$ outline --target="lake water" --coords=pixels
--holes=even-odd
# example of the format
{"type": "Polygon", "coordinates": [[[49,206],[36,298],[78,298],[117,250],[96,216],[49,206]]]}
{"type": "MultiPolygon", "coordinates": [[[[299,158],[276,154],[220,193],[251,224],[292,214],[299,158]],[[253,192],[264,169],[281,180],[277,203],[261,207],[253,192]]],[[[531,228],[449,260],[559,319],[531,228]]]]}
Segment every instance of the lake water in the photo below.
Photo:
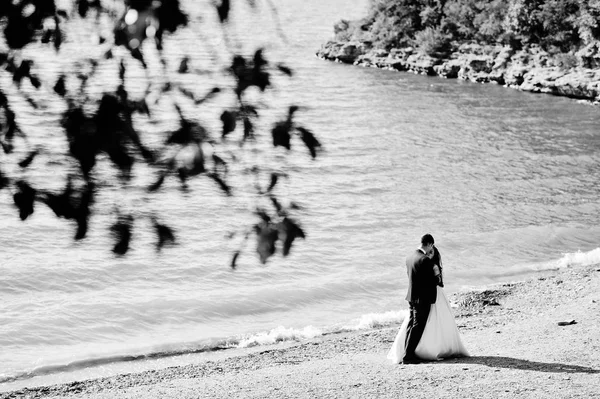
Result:
{"type": "MultiPolygon", "coordinates": [[[[287,170],[293,184],[284,185],[278,194],[299,201],[305,208],[299,215],[308,238],[297,243],[290,255],[261,266],[249,247],[234,272],[228,266],[235,244],[225,238],[228,232],[251,222],[245,197],[223,198],[212,185],[192,185],[192,195],[184,195],[173,183],[150,204],[180,233],[180,245],[157,254],[150,245],[151,237],[140,229],[129,256],[117,259],[110,251],[109,212],[94,217],[89,237],[81,243],[72,242],[73,226],[42,206],[23,224],[12,206],[9,190],[0,191],[0,388],[5,390],[45,383],[44,376],[61,381],[67,371],[81,374],[71,378],[88,378],[120,371],[119,360],[201,352],[216,347],[243,347],[314,336],[328,332],[400,321],[406,305],[404,257],[417,246],[421,234],[432,233],[444,258],[446,290],[451,293],[462,288],[518,279],[554,268],[600,262],[600,116],[598,108],[570,99],[525,93],[496,86],[343,65],[319,60],[313,54],[333,34],[332,25],[341,18],[355,19],[365,14],[366,1],[278,0],[278,18],[287,40],[278,38],[274,15],[252,16],[243,10],[234,16],[241,23],[224,39],[217,35],[204,42],[191,34],[179,37],[177,51],[191,53],[193,62],[201,66],[213,57],[206,49],[219,48],[226,40],[249,49],[255,37],[275,43],[265,51],[296,69],[293,81],[280,80],[271,117],[280,117],[289,103],[305,106],[297,121],[316,132],[326,151],[314,162],[298,147],[291,156],[287,170]]],[[[51,140],[63,140],[55,124],[59,110],[50,104],[41,117],[20,121],[33,136],[58,132],[51,140]]],[[[53,179],[52,167],[41,158],[29,171],[32,183],[60,188],[65,182],[53,179]]],[[[106,207],[123,200],[115,192],[98,201],[106,207]]],[[[177,119],[172,111],[162,110],[163,127],[177,119]]],[[[64,58],[75,57],[66,46],[64,58]]]]}

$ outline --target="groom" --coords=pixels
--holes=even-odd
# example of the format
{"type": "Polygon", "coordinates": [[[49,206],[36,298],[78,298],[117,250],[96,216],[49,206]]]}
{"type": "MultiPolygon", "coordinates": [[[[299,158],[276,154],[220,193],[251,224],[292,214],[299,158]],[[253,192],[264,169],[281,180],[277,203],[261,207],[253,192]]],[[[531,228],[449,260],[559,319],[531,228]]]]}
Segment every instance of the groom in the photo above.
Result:
{"type": "Polygon", "coordinates": [[[407,257],[406,262],[409,284],[406,299],[409,303],[409,319],[404,349],[403,364],[418,364],[420,361],[415,354],[415,350],[422,336],[428,317],[431,305],[436,302],[437,296],[437,280],[433,270],[434,265],[431,259],[425,255],[434,248],[434,238],[429,234],[425,234],[421,239],[421,246],[407,257]]]}

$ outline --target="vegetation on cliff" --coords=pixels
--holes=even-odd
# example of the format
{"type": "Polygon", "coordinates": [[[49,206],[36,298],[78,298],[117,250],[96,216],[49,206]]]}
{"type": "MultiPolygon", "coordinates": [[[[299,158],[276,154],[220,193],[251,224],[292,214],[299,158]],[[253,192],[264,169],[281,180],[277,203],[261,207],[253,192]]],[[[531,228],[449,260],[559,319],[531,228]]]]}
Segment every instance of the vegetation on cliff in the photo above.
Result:
{"type": "Polygon", "coordinates": [[[357,21],[341,21],[334,25],[335,39],[323,45],[316,55],[322,58],[357,65],[405,71],[448,78],[456,78],[484,83],[492,82],[525,91],[551,94],[600,102],[600,0],[370,0],[367,17],[357,21]]]}
{"type": "Polygon", "coordinates": [[[519,49],[524,46],[536,44],[550,53],[563,53],[574,52],[600,39],[600,0],[370,0],[368,15],[360,21],[341,21],[335,25],[336,40],[341,41],[356,41],[372,43],[373,47],[388,50],[395,48],[416,47],[426,54],[434,56],[443,56],[451,52],[457,44],[472,41],[482,44],[496,45],[500,44],[519,49]]]}

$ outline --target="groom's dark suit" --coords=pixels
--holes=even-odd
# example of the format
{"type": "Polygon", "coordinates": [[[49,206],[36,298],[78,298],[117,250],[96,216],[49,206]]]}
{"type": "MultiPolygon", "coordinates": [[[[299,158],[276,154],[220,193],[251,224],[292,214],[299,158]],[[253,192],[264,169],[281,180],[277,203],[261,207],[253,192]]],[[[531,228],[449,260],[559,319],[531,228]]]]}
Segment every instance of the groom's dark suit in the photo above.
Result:
{"type": "Polygon", "coordinates": [[[437,280],[433,270],[434,264],[422,251],[418,249],[407,257],[406,262],[409,284],[406,299],[409,303],[410,311],[406,337],[403,361],[408,363],[416,360],[415,350],[422,336],[432,304],[436,302],[437,296],[437,280]]]}

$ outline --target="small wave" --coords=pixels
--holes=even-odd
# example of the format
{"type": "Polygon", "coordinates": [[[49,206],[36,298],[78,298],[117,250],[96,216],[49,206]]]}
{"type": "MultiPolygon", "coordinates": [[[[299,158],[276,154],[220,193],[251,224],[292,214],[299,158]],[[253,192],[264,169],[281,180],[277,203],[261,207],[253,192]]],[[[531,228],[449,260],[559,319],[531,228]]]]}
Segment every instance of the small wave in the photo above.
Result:
{"type": "Polygon", "coordinates": [[[390,311],[383,313],[372,313],[364,315],[354,324],[346,327],[349,330],[358,330],[382,327],[387,326],[393,324],[402,322],[407,315],[407,310],[401,311],[390,311]]]}
{"type": "Polygon", "coordinates": [[[257,334],[244,339],[240,340],[237,347],[242,348],[251,347],[261,345],[267,345],[285,341],[295,341],[303,339],[308,339],[324,335],[327,331],[312,326],[308,326],[301,329],[287,328],[280,326],[270,331],[257,334]]]}
{"type": "Polygon", "coordinates": [[[350,331],[362,330],[387,326],[402,322],[407,315],[407,311],[390,311],[382,313],[372,313],[366,314],[354,320],[349,324],[319,328],[312,326],[308,326],[301,329],[288,328],[280,326],[268,332],[264,332],[252,335],[239,341],[236,347],[243,348],[261,345],[268,345],[285,341],[296,341],[313,338],[320,336],[350,331]]]}
{"type": "Polygon", "coordinates": [[[600,247],[595,249],[587,252],[578,251],[574,253],[568,253],[564,254],[562,258],[556,262],[558,267],[581,266],[585,266],[600,263],[600,247]]]}
{"type": "Polygon", "coordinates": [[[0,374],[0,383],[4,383],[31,378],[37,376],[67,372],[114,363],[138,361],[168,357],[238,348],[246,348],[269,345],[287,341],[300,341],[326,335],[349,331],[362,330],[390,325],[401,322],[406,315],[406,311],[390,311],[382,313],[372,313],[366,314],[354,320],[349,324],[332,326],[321,328],[310,325],[303,328],[289,328],[280,326],[267,332],[262,332],[242,337],[231,337],[216,341],[209,345],[204,344],[195,346],[189,344],[182,348],[154,351],[143,354],[121,355],[90,358],[71,362],[67,364],[58,364],[41,366],[32,370],[19,372],[11,375],[5,374],[0,374]]]}

